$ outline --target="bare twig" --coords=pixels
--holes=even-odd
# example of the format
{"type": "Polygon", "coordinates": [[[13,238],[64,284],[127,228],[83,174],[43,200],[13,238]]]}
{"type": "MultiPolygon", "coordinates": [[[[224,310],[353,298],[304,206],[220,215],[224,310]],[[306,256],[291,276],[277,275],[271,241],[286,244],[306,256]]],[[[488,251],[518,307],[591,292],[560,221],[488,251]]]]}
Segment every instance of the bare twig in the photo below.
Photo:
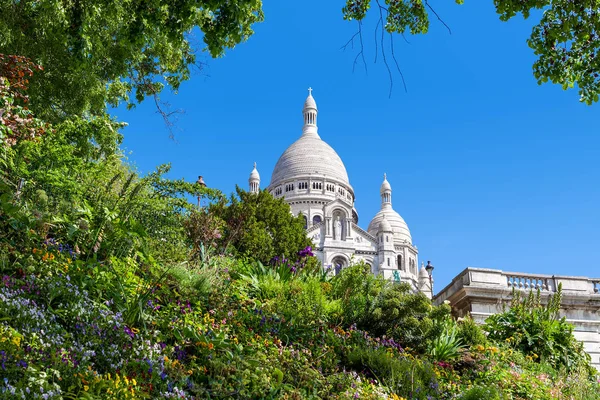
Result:
{"type": "MultiPolygon", "coordinates": [[[[393,76],[387,60],[384,43],[384,35],[385,31],[382,25],[381,32],[381,40],[382,56],[384,63],[385,66],[388,72],[390,83],[389,93],[388,97],[391,98],[392,93],[393,89],[393,76]]],[[[383,13],[384,9],[385,8],[380,5],[379,4],[379,0],[376,1],[379,6],[380,21],[383,21],[383,13]]]]}
{"type": "MultiPolygon", "coordinates": [[[[377,34],[379,26],[383,23],[381,16],[378,20],[377,24],[374,31],[375,41],[375,53],[374,64],[378,63],[377,62],[378,54],[379,53],[378,48],[378,43],[377,34]]],[[[384,29],[382,25],[382,30],[384,29]]]]}
{"type": "Polygon", "coordinates": [[[448,30],[451,35],[452,33],[452,32],[450,28],[445,22],[438,14],[428,2],[429,1],[425,0],[424,2],[431,11],[437,18],[448,30]]]}
{"type": "Polygon", "coordinates": [[[392,57],[396,65],[396,67],[401,77],[405,92],[407,92],[407,88],[405,80],[402,72],[398,62],[395,56],[394,49],[393,36],[390,32],[390,43],[392,55],[392,57]]]}
{"type": "Polygon", "coordinates": [[[181,109],[170,111],[170,104],[167,102],[161,101],[158,93],[154,92],[153,96],[155,104],[157,110],[156,113],[160,114],[169,132],[169,137],[171,140],[175,140],[174,129],[176,125],[178,115],[184,114],[184,111],[181,109]]]}
{"type": "Polygon", "coordinates": [[[354,50],[354,40],[359,34],[358,30],[348,41],[347,43],[340,48],[341,50],[345,51],[348,46],[350,45],[352,50],[353,48],[354,50]]]}

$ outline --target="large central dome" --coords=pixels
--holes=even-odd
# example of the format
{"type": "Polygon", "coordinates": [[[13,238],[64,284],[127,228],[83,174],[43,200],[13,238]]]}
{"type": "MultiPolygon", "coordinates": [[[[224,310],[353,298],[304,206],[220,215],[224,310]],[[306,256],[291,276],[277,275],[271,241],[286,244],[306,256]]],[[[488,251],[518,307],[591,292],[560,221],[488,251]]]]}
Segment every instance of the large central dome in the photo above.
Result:
{"type": "Polygon", "coordinates": [[[342,161],[334,149],[321,139],[317,132],[317,107],[313,97],[310,93],[305,102],[303,111],[304,117],[304,121],[303,134],[299,139],[286,149],[279,159],[273,171],[270,184],[271,187],[292,179],[299,176],[307,176],[312,175],[326,178],[350,186],[347,171],[342,161]]]}
{"type": "Polygon", "coordinates": [[[325,142],[317,136],[308,135],[304,134],[303,136],[286,149],[279,159],[273,171],[271,179],[271,185],[275,185],[280,182],[299,176],[305,176],[313,174],[317,176],[324,176],[330,179],[339,181],[349,185],[349,181],[346,169],[342,161],[336,152],[325,142]]]}

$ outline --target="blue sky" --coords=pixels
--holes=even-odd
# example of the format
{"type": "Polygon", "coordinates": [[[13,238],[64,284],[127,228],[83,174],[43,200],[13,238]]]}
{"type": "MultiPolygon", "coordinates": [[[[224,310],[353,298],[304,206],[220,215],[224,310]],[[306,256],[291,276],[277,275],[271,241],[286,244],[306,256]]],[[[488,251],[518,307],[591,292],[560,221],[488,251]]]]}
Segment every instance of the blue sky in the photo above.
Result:
{"type": "Polygon", "coordinates": [[[374,65],[375,45],[373,17],[363,27],[367,72],[361,64],[352,71],[357,49],[340,49],[356,30],[356,24],[342,20],[343,0],[299,2],[267,1],[264,6],[265,22],[255,26],[255,35],[216,61],[201,52],[200,60],[206,63],[175,95],[165,94],[173,109],[183,109],[172,140],[150,100],[131,111],[116,110],[117,117],[130,125],[123,131],[129,159],[144,174],[166,161],[172,163],[171,177],[192,180],[203,174],[208,185],[230,194],[237,183],[246,188],[253,161],[257,161],[263,187],[267,186],[274,166],[282,152],[301,135],[303,103],[310,85],[319,108],[319,134],[336,150],[344,162],[355,191],[360,224],[364,229],[380,207],[379,188],[385,171],[393,189],[393,206],[407,221],[422,261],[433,261],[437,291],[467,266],[552,274],[600,276],[600,165],[599,105],[587,106],[579,103],[576,90],[565,91],[552,84],[538,86],[532,74],[533,54],[526,44],[533,22],[517,18],[508,22],[500,22],[490,1],[468,1],[462,6],[436,0],[434,7],[452,29],[452,35],[434,19],[429,34],[421,36],[394,37],[395,51],[409,90],[404,92],[399,75],[394,72],[392,97],[388,97],[390,81],[380,57],[374,65]]]}

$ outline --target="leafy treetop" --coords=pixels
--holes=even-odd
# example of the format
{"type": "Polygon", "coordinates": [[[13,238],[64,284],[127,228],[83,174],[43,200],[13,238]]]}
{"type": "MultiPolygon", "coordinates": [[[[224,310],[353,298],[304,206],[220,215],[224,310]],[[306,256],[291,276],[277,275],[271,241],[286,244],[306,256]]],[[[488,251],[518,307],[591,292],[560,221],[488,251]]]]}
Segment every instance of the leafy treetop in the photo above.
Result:
{"type": "Polygon", "coordinates": [[[227,1],[195,0],[142,0],[120,1],[92,0],[65,0],[25,1],[0,0],[0,52],[28,57],[38,64],[44,66],[44,71],[31,79],[31,107],[37,116],[49,122],[55,122],[71,115],[99,115],[105,112],[107,103],[114,106],[125,100],[132,107],[135,103],[129,98],[132,92],[138,102],[149,96],[157,96],[166,84],[175,90],[190,76],[190,66],[196,63],[193,28],[198,27],[206,48],[213,57],[222,56],[226,50],[245,40],[253,33],[251,25],[263,20],[262,0],[227,1]]]}
{"type": "Polygon", "coordinates": [[[222,249],[233,248],[240,254],[262,262],[266,264],[276,257],[295,260],[298,251],[312,245],[311,240],[307,238],[304,226],[304,219],[300,216],[295,216],[291,214],[289,205],[281,199],[275,199],[268,191],[264,190],[256,194],[245,191],[237,186],[236,195],[232,195],[228,204],[223,201],[211,204],[210,213],[225,223],[223,235],[220,239],[219,244],[222,249]]]}
{"type": "MultiPolygon", "coordinates": [[[[539,84],[549,82],[560,84],[564,90],[578,86],[581,101],[590,104],[598,101],[600,92],[600,10],[600,0],[493,0],[501,21],[507,21],[520,13],[526,19],[536,10],[543,10],[540,22],[534,26],[530,37],[527,42],[538,58],[533,65],[533,73],[539,84]]],[[[378,28],[390,34],[423,34],[428,32],[430,22],[428,17],[432,14],[445,25],[441,18],[427,0],[375,0],[376,9],[379,19],[378,28]]],[[[343,11],[344,19],[362,22],[368,14],[372,4],[371,0],[347,0],[343,11]]],[[[459,5],[465,0],[456,0],[459,5]]]]}

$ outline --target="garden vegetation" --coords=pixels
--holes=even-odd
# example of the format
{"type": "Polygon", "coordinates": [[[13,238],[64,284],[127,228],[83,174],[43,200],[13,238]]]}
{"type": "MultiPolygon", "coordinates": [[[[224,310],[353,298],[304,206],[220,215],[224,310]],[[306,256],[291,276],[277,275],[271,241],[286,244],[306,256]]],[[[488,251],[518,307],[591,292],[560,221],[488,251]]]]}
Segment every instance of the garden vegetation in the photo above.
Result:
{"type": "Polygon", "coordinates": [[[371,274],[366,264],[356,263],[337,275],[320,267],[305,236],[302,219],[292,216],[287,205],[264,192],[252,194],[239,189],[230,198],[196,183],[167,179],[168,165],[141,177],[127,162],[120,148],[120,124],[109,117],[72,115],[54,123],[37,118],[28,108],[28,79],[40,69],[25,58],[3,55],[0,95],[0,399],[132,399],[155,398],[208,399],[600,399],[599,379],[580,343],[573,338],[573,327],[558,317],[560,294],[548,301],[535,294],[523,298],[516,293],[506,312],[491,317],[482,328],[470,318],[455,320],[448,305],[435,306],[422,294],[416,293],[406,284],[396,284],[371,274]],[[199,208],[195,200],[200,197],[207,206],[199,208]]]}

